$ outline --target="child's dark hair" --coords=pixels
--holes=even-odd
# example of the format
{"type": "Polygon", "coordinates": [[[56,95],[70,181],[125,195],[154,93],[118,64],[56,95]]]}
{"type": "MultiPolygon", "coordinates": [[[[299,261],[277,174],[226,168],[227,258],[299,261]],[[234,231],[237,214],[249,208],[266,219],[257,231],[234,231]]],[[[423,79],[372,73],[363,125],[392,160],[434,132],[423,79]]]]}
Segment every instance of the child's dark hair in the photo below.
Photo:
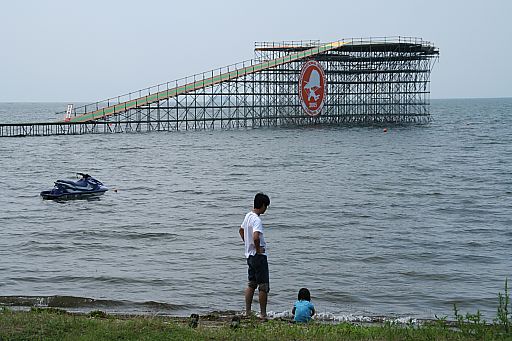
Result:
{"type": "Polygon", "coordinates": [[[264,203],[266,207],[270,206],[270,200],[268,196],[266,194],[262,193],[258,193],[255,195],[254,202],[254,208],[258,209],[262,208],[262,207],[264,203]]]}
{"type": "Polygon", "coordinates": [[[310,293],[308,289],[306,288],[301,288],[299,291],[298,295],[298,299],[299,301],[302,300],[310,301],[311,300],[310,295],[310,293]]]}

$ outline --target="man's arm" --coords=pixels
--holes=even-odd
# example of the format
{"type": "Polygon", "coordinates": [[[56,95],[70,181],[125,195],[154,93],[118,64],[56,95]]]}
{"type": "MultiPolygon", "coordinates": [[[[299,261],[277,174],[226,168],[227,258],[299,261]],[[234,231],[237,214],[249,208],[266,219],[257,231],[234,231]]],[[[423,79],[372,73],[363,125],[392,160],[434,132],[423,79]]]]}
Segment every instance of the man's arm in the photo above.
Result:
{"type": "Polygon", "coordinates": [[[239,229],[239,233],[241,237],[242,241],[244,241],[245,243],[244,236],[244,230],[241,226],[239,229]]]}
{"type": "Polygon", "coordinates": [[[256,251],[256,253],[261,253],[262,255],[265,251],[265,249],[264,248],[260,246],[260,237],[261,233],[257,231],[256,230],[253,234],[253,238],[256,251]]]}

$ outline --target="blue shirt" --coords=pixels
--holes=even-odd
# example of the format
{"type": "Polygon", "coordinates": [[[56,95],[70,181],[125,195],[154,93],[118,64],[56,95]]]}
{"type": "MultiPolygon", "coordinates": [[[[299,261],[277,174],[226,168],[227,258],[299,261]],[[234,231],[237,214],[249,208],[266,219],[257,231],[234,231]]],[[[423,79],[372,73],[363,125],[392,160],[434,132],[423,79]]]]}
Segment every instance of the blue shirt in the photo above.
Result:
{"type": "Polygon", "coordinates": [[[312,311],[314,310],[314,306],[310,301],[304,300],[299,300],[301,301],[296,301],[294,305],[295,309],[294,321],[299,322],[307,322],[311,320],[312,311]]]}

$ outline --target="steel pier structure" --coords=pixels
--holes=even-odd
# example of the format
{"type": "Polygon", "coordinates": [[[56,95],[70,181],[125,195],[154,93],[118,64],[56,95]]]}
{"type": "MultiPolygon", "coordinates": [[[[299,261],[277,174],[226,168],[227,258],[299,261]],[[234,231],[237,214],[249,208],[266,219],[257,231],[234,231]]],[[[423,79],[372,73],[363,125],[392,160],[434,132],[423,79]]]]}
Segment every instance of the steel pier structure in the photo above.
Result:
{"type": "Polygon", "coordinates": [[[0,124],[0,136],[17,136],[156,131],[249,128],[268,126],[322,124],[357,125],[426,123],[430,121],[430,73],[440,52],[434,45],[419,38],[399,37],[349,39],[328,43],[317,41],[256,42],[254,59],[181,79],[72,109],[66,121],[48,123],[0,124]],[[304,103],[320,97],[315,91],[324,90],[321,105],[312,113],[304,103]],[[309,71],[308,77],[303,80],[305,64],[312,60],[318,71],[309,71]],[[304,90],[305,97],[299,95],[304,90]]]}

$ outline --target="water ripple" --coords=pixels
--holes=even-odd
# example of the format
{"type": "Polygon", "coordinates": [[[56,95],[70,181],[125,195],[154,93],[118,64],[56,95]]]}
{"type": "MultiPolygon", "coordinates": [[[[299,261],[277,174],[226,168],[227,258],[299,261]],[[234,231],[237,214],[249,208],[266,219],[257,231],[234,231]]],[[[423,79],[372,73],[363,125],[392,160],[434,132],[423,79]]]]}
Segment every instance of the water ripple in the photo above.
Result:
{"type": "MultiPolygon", "coordinates": [[[[169,133],[62,136],[0,140],[0,155],[2,195],[0,199],[0,285],[3,297],[69,297],[69,305],[77,307],[91,298],[118,310],[156,311],[184,314],[242,309],[247,270],[238,229],[244,214],[251,209],[254,192],[268,192],[272,205],[263,217],[268,245],[272,289],[269,304],[273,312],[288,311],[300,287],[309,287],[318,311],[335,314],[395,315],[408,314],[419,318],[450,314],[453,301],[490,315],[495,314],[496,294],[503,290],[504,278],[511,278],[512,218],[510,166],[512,162],[511,99],[487,100],[441,100],[432,102],[433,123],[425,126],[394,127],[385,134],[376,127],[317,127],[169,133]],[[59,178],[72,178],[75,171],[87,171],[113,189],[97,201],[43,202],[37,194],[59,178]]],[[[0,104],[0,116],[9,118],[32,114],[38,119],[52,104],[0,104]]]]}

